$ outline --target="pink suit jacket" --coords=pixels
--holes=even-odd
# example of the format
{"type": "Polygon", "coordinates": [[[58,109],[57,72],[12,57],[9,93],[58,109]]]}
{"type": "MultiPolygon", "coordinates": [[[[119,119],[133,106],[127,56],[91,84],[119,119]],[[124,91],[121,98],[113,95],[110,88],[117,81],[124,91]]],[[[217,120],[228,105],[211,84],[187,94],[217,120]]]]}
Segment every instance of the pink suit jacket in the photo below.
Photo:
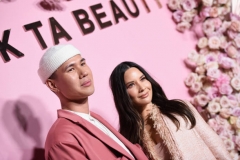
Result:
{"type": "MultiPolygon", "coordinates": [[[[45,160],[83,160],[87,159],[94,160],[131,160],[134,158],[127,152],[111,138],[89,122],[77,115],[73,113],[66,111],[62,110],[58,110],[58,118],[52,126],[48,134],[45,144],[45,160]]],[[[147,160],[147,158],[141,149],[140,145],[135,145],[131,143],[125,138],[107,122],[101,117],[91,111],[91,115],[98,120],[108,128],[130,151],[136,160],[147,160]]]]}

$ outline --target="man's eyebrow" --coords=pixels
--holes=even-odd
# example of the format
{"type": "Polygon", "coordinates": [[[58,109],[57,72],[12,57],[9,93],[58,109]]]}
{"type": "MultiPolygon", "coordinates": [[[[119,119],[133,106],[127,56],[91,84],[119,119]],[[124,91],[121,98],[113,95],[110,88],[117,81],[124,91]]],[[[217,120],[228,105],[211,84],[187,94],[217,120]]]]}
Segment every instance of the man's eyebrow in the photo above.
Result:
{"type": "Polygon", "coordinates": [[[64,68],[66,70],[70,67],[74,66],[75,63],[71,63],[64,68]]]}
{"type": "Polygon", "coordinates": [[[81,62],[86,60],[87,59],[83,58],[79,61],[81,62]]]}
{"type": "MultiPolygon", "coordinates": [[[[73,63],[71,63],[64,68],[66,70],[68,70],[66,69],[75,65],[74,61],[73,63]]],[[[80,63],[86,60],[87,59],[83,58],[80,60],[80,63]]]]}

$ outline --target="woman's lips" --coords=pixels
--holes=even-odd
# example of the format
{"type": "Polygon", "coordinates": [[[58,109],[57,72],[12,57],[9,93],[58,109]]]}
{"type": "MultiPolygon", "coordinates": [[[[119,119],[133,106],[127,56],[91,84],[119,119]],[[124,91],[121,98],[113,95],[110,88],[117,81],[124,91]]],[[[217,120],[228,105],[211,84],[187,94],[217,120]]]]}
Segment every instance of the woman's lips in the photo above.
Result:
{"type": "Polygon", "coordinates": [[[91,81],[89,80],[84,82],[83,82],[81,86],[87,87],[91,85],[91,81]]]}
{"type": "Polygon", "coordinates": [[[140,98],[144,99],[144,98],[148,97],[149,93],[149,92],[146,93],[140,96],[140,98]]]}

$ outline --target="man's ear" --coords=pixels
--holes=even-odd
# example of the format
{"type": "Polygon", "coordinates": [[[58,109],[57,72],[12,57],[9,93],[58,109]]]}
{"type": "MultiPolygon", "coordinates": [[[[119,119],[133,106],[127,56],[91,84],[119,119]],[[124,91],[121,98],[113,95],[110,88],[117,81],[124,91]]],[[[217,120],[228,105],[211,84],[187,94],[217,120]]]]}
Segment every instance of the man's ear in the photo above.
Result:
{"type": "Polygon", "coordinates": [[[47,79],[46,82],[47,87],[52,91],[52,92],[57,93],[59,90],[56,85],[55,80],[51,79],[47,79]]]}

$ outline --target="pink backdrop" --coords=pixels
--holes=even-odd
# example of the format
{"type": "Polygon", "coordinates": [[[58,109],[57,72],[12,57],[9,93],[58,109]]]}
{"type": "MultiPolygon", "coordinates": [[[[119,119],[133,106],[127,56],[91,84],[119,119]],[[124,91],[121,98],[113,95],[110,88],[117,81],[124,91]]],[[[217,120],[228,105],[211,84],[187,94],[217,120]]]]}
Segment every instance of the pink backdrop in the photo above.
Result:
{"type": "Polygon", "coordinates": [[[122,61],[128,60],[136,62],[140,64],[150,72],[162,86],[170,99],[176,98],[189,99],[189,95],[183,81],[190,71],[184,65],[183,60],[194,47],[196,41],[190,33],[181,34],[175,30],[175,24],[171,18],[171,14],[166,6],[167,0],[161,0],[163,6],[160,10],[154,0],[146,0],[151,11],[149,14],[141,1],[135,0],[141,14],[135,18],[129,15],[121,0],[115,0],[115,2],[128,18],[127,22],[122,19],[116,25],[109,1],[100,0],[82,1],[84,0],[59,1],[64,10],[58,11],[47,11],[39,6],[40,0],[15,0],[10,2],[4,1],[0,3],[0,41],[4,31],[5,30],[11,29],[10,37],[8,42],[26,55],[21,58],[17,58],[11,54],[9,54],[11,61],[5,63],[0,57],[1,78],[0,82],[0,127],[1,129],[0,160],[26,160],[35,159],[41,155],[47,133],[52,124],[57,117],[56,110],[60,108],[60,104],[57,97],[42,84],[37,74],[38,64],[40,57],[44,53],[32,31],[25,31],[24,25],[38,21],[41,21],[42,27],[38,28],[48,47],[54,45],[49,22],[49,17],[54,17],[71,36],[73,40],[67,41],[64,38],[60,39],[60,43],[70,43],[78,47],[82,54],[86,59],[93,72],[96,91],[90,98],[90,106],[91,110],[101,115],[107,120],[116,128],[118,128],[118,116],[113,104],[111,93],[108,84],[108,79],[111,72],[116,65],[122,61]],[[89,15],[95,26],[95,30],[91,33],[87,35],[83,35],[73,16],[72,11],[79,9],[84,9],[89,15]],[[105,12],[107,16],[102,21],[111,21],[113,25],[101,30],[89,7],[99,3],[104,7],[98,12],[105,12]]]}

